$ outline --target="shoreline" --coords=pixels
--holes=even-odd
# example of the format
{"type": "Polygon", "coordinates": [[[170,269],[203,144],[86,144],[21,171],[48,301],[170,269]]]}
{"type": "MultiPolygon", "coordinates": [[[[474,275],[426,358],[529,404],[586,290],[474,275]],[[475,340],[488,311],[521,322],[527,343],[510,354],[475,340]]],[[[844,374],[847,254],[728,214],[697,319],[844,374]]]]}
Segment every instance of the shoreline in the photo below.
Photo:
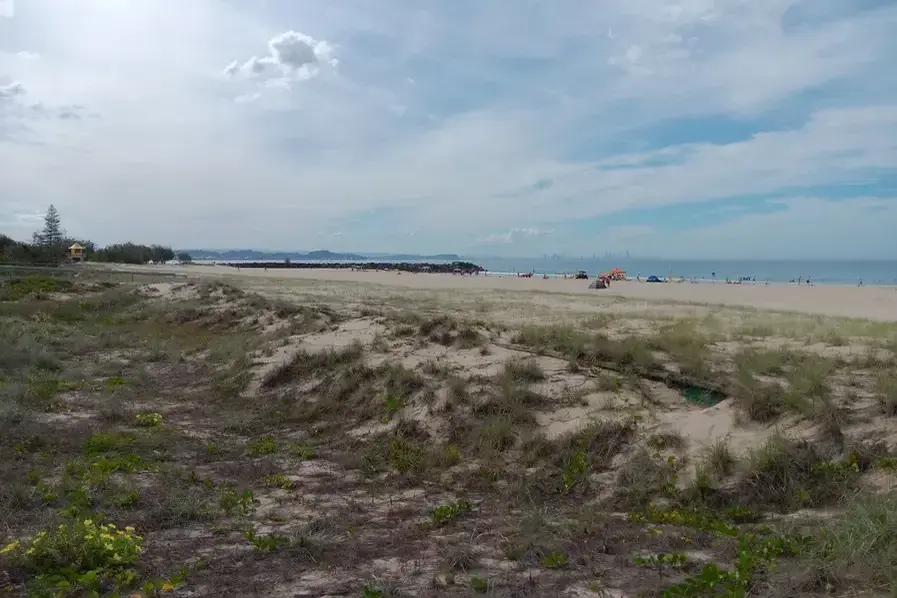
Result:
{"type": "MultiPolygon", "coordinates": [[[[897,283],[869,282],[864,281],[862,285],[851,282],[820,280],[813,280],[811,285],[790,281],[768,279],[758,280],[740,280],[732,279],[728,283],[725,278],[678,277],[662,283],[647,283],[675,285],[685,284],[706,285],[752,286],[823,287],[892,288],[897,289],[897,283]]],[[[336,272],[347,271],[365,273],[393,274],[400,272],[410,275],[426,275],[457,276],[457,273],[442,271],[419,271],[388,268],[357,268],[339,267],[329,268],[322,266],[309,267],[305,268],[294,265],[289,267],[270,267],[271,272],[287,270],[323,272],[331,271],[336,272]]],[[[505,279],[574,280],[574,272],[534,272],[531,277],[519,276],[529,272],[521,272],[484,270],[478,275],[465,272],[465,276],[498,278],[505,279]]],[[[239,271],[265,269],[261,266],[248,264],[257,262],[248,262],[244,269],[239,262],[207,262],[200,261],[187,264],[168,264],[161,267],[193,267],[234,269],[239,271]]],[[[643,276],[641,282],[631,277],[615,283],[645,283],[647,276],[643,276]]],[[[597,279],[595,274],[589,273],[589,282],[597,279]]],[[[160,265],[150,265],[156,268],[160,265]]]]}
{"type": "MultiPolygon", "coordinates": [[[[659,260],[640,260],[617,262],[580,260],[566,263],[532,259],[506,260],[466,258],[487,272],[499,275],[533,274],[538,277],[563,278],[564,274],[571,276],[582,269],[592,277],[619,265],[631,279],[640,274],[643,279],[651,275],[698,281],[715,281],[756,279],[757,283],[788,283],[809,277],[817,285],[841,284],[846,285],[857,285],[862,281],[864,285],[887,286],[897,286],[897,260],[879,260],[874,267],[868,261],[855,264],[851,261],[835,262],[829,267],[826,262],[801,262],[760,260],[755,262],[711,262],[690,260],[666,262],[659,260]]],[[[259,260],[202,260],[193,262],[197,265],[231,265],[250,264],[259,260]]],[[[351,261],[309,260],[309,264],[316,268],[326,268],[329,263],[343,268],[351,261]]],[[[451,262],[435,260],[411,260],[402,263],[413,265],[424,265],[431,262],[445,266],[451,262]]],[[[354,261],[360,265],[374,266],[378,263],[396,264],[400,262],[370,260],[354,261]]]]}
{"type": "Polygon", "coordinates": [[[802,313],[815,316],[845,317],[884,322],[897,322],[897,286],[865,286],[831,284],[807,286],[788,283],[751,284],[701,283],[657,283],[614,281],[608,289],[589,289],[588,285],[594,280],[486,275],[467,275],[415,273],[398,273],[394,271],[355,271],[336,269],[282,269],[265,271],[261,269],[239,269],[227,266],[179,265],[118,267],[138,271],[172,272],[200,276],[253,279],[275,284],[292,282],[354,284],[370,284],[394,288],[452,292],[545,293],[558,296],[551,300],[563,308],[565,294],[578,301],[594,296],[596,303],[615,298],[658,303],[669,302],[725,306],[767,311],[802,313]]]}

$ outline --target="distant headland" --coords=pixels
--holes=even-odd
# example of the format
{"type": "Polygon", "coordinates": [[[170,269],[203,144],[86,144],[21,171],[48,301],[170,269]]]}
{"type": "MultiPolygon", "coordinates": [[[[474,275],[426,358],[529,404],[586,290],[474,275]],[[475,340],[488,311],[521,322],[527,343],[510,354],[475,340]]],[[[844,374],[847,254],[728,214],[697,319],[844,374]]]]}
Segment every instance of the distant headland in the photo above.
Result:
{"type": "Polygon", "coordinates": [[[177,252],[189,254],[193,260],[232,261],[280,261],[287,260],[294,261],[298,260],[321,261],[356,261],[375,260],[387,262],[406,261],[458,261],[462,258],[456,254],[439,254],[429,255],[407,254],[373,253],[342,253],[325,250],[317,250],[305,252],[297,251],[282,252],[248,249],[184,249],[177,252]]]}
{"type": "Polygon", "coordinates": [[[422,273],[478,274],[485,271],[481,266],[467,261],[438,262],[408,261],[364,261],[358,262],[350,261],[328,262],[317,261],[309,262],[296,262],[288,259],[283,261],[233,262],[227,264],[228,266],[240,269],[244,268],[285,269],[332,269],[374,271],[388,271],[422,273]]]}

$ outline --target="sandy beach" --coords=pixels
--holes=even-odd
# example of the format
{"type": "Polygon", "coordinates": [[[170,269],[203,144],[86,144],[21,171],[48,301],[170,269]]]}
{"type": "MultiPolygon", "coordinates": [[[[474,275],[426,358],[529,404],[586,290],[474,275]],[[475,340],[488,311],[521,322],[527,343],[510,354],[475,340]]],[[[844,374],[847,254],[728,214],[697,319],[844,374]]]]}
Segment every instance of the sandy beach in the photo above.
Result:
{"type": "Polygon", "coordinates": [[[324,282],[385,286],[395,290],[410,289],[420,291],[451,292],[462,291],[508,293],[550,293],[562,295],[553,299],[562,309],[566,303],[595,304],[618,298],[646,301],[650,303],[679,302],[863,319],[887,322],[897,321],[897,287],[830,285],[808,287],[785,284],[754,284],[732,285],[722,283],[649,283],[629,281],[614,282],[610,289],[598,290],[588,289],[589,280],[525,278],[492,275],[468,276],[382,272],[364,272],[333,269],[302,270],[298,269],[239,269],[223,266],[195,266],[146,266],[141,269],[179,273],[195,276],[247,278],[259,283],[271,283],[291,281],[324,282]]]}

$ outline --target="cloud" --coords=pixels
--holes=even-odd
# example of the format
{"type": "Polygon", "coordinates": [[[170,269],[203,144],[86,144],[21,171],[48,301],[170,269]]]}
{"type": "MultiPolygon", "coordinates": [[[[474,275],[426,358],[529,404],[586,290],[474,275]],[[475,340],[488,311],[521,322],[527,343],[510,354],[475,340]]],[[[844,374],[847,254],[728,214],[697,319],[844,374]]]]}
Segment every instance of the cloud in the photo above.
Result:
{"type": "Polygon", "coordinates": [[[20,51],[15,55],[19,58],[26,60],[36,60],[40,58],[40,55],[34,52],[26,51],[20,51]]]}
{"type": "Polygon", "coordinates": [[[627,225],[625,226],[618,226],[612,227],[602,232],[602,239],[610,239],[616,242],[624,242],[644,239],[646,237],[656,234],[656,227],[645,225],[627,225]]]}
{"type": "Polygon", "coordinates": [[[553,233],[553,230],[545,230],[533,227],[527,228],[519,228],[511,229],[505,232],[489,234],[482,238],[481,242],[485,244],[509,244],[528,239],[547,236],[553,233]]]}
{"type": "Polygon", "coordinates": [[[5,85],[0,85],[0,100],[7,100],[18,97],[24,96],[26,92],[24,85],[20,82],[14,81],[5,85]]]}
{"type": "Polygon", "coordinates": [[[57,118],[63,120],[80,119],[84,113],[84,107],[79,105],[57,106],[47,106],[40,102],[35,102],[28,99],[28,89],[19,81],[14,81],[0,86],[0,106],[3,110],[0,114],[0,125],[3,118],[22,121],[43,118],[57,118]]]}
{"type": "Polygon", "coordinates": [[[797,197],[779,201],[779,210],[761,214],[746,214],[722,224],[705,224],[686,231],[655,229],[642,240],[642,255],[666,257],[671,259],[700,256],[707,259],[829,259],[840,260],[880,258],[884,255],[875,249],[893,246],[893,223],[897,221],[897,202],[892,198],[858,197],[841,201],[833,201],[815,197],[797,197]],[[849,231],[858,231],[857,240],[851,240],[849,231]]]}
{"type": "Polygon", "coordinates": [[[268,53],[263,56],[253,56],[243,62],[233,61],[223,69],[224,74],[233,77],[240,76],[246,78],[267,81],[281,81],[293,79],[299,80],[312,78],[318,75],[322,66],[337,67],[338,61],[333,55],[333,48],[327,41],[317,40],[304,34],[290,30],[275,36],[268,41],[268,53]]]}
{"type": "Polygon", "coordinates": [[[4,221],[0,221],[0,225],[11,228],[28,227],[36,230],[42,223],[44,218],[44,213],[13,213],[8,215],[4,221]]]}
{"type": "Polygon", "coordinates": [[[0,18],[13,18],[15,15],[15,0],[0,0],[0,18]]]}
{"type": "MultiPolygon", "coordinates": [[[[523,0],[514,12],[495,2],[357,4],[351,8],[308,0],[253,2],[190,1],[174,13],[151,1],[61,3],[55,0],[29,0],[27,9],[0,23],[0,169],[4,195],[22,203],[16,213],[35,212],[55,202],[69,230],[102,243],[129,239],[189,246],[246,246],[300,249],[338,243],[333,249],[432,253],[473,251],[489,242],[496,253],[591,253],[597,250],[668,253],[709,250],[683,229],[702,230],[733,255],[775,247],[784,254],[831,246],[818,232],[788,233],[811,208],[844,220],[838,244],[867,255],[891,255],[894,244],[873,231],[897,195],[897,81],[889,75],[897,48],[897,4],[884,2],[846,3],[840,0],[609,0],[602,2],[523,0]],[[741,221],[764,229],[762,247],[737,225],[741,221]],[[882,213],[863,208],[845,220],[847,207],[878,199],[882,213]],[[24,46],[40,60],[20,57],[24,46]],[[668,223],[658,219],[679,209],[668,223]]],[[[0,222],[15,222],[7,202],[0,202],[0,222]]]]}

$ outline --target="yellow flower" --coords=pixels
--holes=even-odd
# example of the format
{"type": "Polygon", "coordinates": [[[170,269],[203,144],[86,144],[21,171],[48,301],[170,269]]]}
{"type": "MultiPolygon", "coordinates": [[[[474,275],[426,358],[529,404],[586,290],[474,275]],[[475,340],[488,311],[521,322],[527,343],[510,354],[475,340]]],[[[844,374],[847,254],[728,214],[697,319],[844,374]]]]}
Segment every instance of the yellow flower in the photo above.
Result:
{"type": "Polygon", "coordinates": [[[166,583],[161,586],[162,591],[168,593],[168,592],[172,592],[174,591],[174,587],[171,583],[166,583]]]}

